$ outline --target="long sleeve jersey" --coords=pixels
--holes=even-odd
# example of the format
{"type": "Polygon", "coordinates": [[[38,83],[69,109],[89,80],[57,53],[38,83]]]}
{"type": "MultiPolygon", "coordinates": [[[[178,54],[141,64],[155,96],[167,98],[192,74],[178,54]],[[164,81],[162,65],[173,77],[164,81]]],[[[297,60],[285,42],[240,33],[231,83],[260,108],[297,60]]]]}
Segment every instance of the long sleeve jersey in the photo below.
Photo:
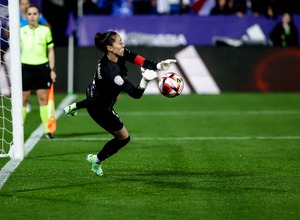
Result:
{"type": "Polygon", "coordinates": [[[130,51],[130,50],[125,47],[124,56],[119,58],[117,63],[110,61],[106,55],[103,55],[98,62],[96,70],[92,81],[89,85],[87,89],[87,99],[99,102],[103,105],[104,108],[113,108],[117,97],[122,91],[125,92],[132,97],[136,99],[140,98],[144,94],[144,89],[140,89],[132,84],[127,78],[128,74],[128,70],[126,66],[126,61],[130,62],[138,66],[143,67],[146,69],[157,70],[157,62],[147,59],[130,51]]]}

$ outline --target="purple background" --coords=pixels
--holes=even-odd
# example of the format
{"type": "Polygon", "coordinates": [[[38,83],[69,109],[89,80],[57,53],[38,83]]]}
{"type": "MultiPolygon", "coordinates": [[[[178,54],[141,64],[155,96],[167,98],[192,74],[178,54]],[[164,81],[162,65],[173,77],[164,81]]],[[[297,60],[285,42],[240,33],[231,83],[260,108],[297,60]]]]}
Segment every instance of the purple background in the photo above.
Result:
{"type": "MultiPolygon", "coordinates": [[[[77,27],[78,45],[81,46],[94,46],[93,39],[96,32],[104,32],[111,29],[116,30],[124,29],[126,33],[131,32],[136,32],[154,34],[184,34],[187,40],[188,45],[212,45],[212,39],[214,36],[235,38],[233,39],[239,39],[246,34],[246,29],[254,24],[259,24],[267,37],[271,30],[280,19],[274,20],[268,19],[261,17],[246,16],[242,18],[235,16],[189,16],[185,15],[179,16],[173,15],[175,16],[139,16],[123,17],[101,16],[84,16],[78,19],[77,27]]],[[[300,31],[300,15],[294,15],[294,21],[300,31]]]]}

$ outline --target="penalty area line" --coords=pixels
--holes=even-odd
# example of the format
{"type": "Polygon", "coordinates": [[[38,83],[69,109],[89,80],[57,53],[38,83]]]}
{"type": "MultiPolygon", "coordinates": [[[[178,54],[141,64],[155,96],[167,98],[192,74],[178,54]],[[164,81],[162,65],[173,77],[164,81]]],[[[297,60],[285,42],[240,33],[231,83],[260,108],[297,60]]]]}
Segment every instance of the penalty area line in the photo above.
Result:
{"type": "MultiPolygon", "coordinates": [[[[2,188],[5,183],[8,179],[10,175],[19,165],[19,164],[23,161],[19,159],[15,159],[11,158],[0,171],[0,189],[2,188]]],[[[39,140],[40,140],[44,133],[44,126],[41,124],[30,136],[26,141],[24,144],[25,156],[26,157],[29,153],[35,146],[39,140]]],[[[56,117],[57,120],[63,112],[63,108],[74,100],[78,96],[74,95],[73,95],[65,97],[60,104],[56,109],[55,113],[56,117]]]]}
{"type": "MultiPolygon", "coordinates": [[[[237,137],[231,136],[225,137],[227,136],[221,137],[207,137],[201,136],[203,137],[133,137],[130,139],[137,141],[154,141],[159,140],[163,141],[166,140],[187,141],[195,141],[200,140],[198,141],[205,140],[289,140],[300,139],[300,136],[245,136],[237,137]]],[[[75,138],[56,138],[52,140],[55,141],[106,141],[112,139],[107,137],[99,138],[92,138],[94,137],[86,138],[79,138],[73,137],[75,138]]]]}

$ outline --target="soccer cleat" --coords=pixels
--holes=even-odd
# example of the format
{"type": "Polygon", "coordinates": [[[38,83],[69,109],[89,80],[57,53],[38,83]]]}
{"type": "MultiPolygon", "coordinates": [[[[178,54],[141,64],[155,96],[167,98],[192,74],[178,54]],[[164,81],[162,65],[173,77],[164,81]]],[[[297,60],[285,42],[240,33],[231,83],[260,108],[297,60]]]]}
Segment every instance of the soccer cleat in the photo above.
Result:
{"type": "Polygon", "coordinates": [[[73,103],[69,105],[64,108],[63,110],[66,115],[76,116],[77,114],[77,110],[76,103],[73,103]]]}
{"type": "Polygon", "coordinates": [[[51,134],[53,133],[48,132],[50,133],[46,133],[45,135],[45,139],[52,140],[50,139],[54,139],[53,135],[51,134]]]}
{"type": "Polygon", "coordinates": [[[91,169],[96,175],[101,176],[103,175],[103,171],[101,167],[102,166],[102,162],[98,163],[96,162],[97,160],[97,155],[90,154],[88,155],[87,155],[86,159],[88,162],[92,167],[91,169]]]}

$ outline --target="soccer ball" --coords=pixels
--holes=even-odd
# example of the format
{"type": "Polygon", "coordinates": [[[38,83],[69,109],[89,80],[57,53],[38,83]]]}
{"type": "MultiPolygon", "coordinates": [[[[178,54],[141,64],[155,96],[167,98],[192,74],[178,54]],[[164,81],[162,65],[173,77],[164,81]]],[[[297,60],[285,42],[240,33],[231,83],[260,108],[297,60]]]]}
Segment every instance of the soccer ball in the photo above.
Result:
{"type": "Polygon", "coordinates": [[[166,73],[160,78],[158,86],[159,86],[160,93],[166,97],[171,98],[175,97],[181,94],[183,90],[184,86],[184,82],[182,78],[180,76],[173,72],[170,72],[166,73]]]}

